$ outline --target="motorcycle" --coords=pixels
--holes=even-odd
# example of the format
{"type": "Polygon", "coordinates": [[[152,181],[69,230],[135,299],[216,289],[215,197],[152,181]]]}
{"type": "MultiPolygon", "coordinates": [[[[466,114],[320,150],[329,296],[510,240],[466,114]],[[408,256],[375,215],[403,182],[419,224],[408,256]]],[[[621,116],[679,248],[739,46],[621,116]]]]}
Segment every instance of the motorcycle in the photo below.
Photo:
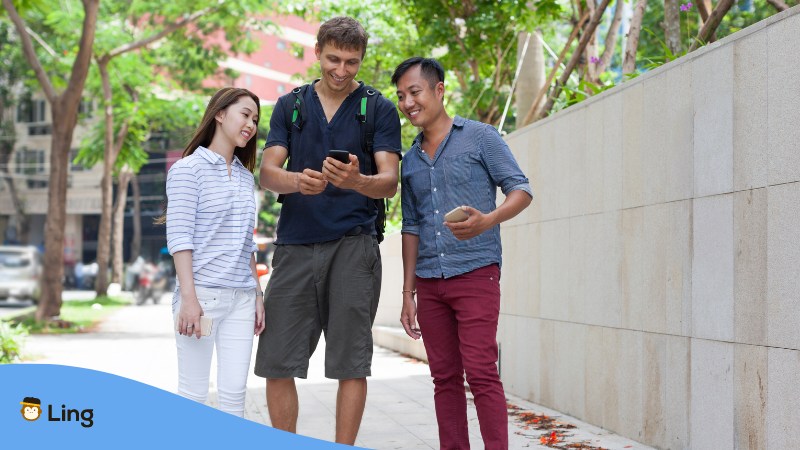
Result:
{"type": "Polygon", "coordinates": [[[166,267],[159,267],[151,263],[146,263],[142,268],[138,276],[138,283],[136,295],[136,305],[142,305],[151,299],[154,304],[158,304],[163,294],[169,291],[169,275],[166,267]]]}

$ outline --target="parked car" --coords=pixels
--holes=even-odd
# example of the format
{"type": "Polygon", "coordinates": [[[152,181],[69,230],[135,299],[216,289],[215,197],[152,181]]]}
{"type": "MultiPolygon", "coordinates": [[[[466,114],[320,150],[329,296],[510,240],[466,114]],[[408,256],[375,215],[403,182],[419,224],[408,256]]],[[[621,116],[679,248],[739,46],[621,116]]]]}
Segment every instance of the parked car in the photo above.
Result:
{"type": "Polygon", "coordinates": [[[41,292],[40,285],[40,277],[42,273],[42,259],[41,254],[35,246],[0,246],[0,300],[7,300],[11,297],[18,299],[28,299],[38,304],[41,292]]]}

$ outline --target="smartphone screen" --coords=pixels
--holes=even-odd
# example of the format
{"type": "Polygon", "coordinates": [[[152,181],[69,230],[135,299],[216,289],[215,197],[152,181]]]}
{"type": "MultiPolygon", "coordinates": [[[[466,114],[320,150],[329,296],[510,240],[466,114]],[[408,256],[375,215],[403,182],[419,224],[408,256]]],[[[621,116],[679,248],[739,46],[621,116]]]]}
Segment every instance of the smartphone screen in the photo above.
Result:
{"type": "Polygon", "coordinates": [[[345,164],[349,164],[350,162],[349,156],[349,152],[345,150],[337,150],[333,149],[329,151],[328,156],[333,158],[345,164]]]}

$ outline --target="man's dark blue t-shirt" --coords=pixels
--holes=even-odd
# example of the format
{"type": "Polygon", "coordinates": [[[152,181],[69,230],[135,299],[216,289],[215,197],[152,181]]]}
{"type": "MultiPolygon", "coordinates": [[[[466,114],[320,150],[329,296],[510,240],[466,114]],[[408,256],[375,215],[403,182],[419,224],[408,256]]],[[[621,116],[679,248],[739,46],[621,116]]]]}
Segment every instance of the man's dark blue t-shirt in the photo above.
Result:
{"type": "MultiPolygon", "coordinates": [[[[329,183],[324,192],[318,195],[288,194],[284,198],[278,225],[276,244],[304,244],[324,242],[337,239],[359,226],[363,230],[373,230],[377,212],[373,200],[352,190],[340,189],[329,183]]],[[[358,157],[361,173],[366,174],[370,169],[365,166],[365,156],[361,147],[361,126],[356,116],[360,111],[361,98],[366,95],[366,88],[361,82],[359,87],[347,96],[329,124],[313,84],[307,89],[302,100],[306,117],[301,130],[292,129],[290,155],[288,171],[301,172],[307,168],[322,172],[322,164],[330,149],[346,150],[358,157]]],[[[401,155],[401,140],[399,116],[394,103],[379,95],[375,107],[373,152],[388,151],[401,155]]],[[[278,100],[271,117],[270,128],[265,147],[278,146],[288,148],[289,136],[283,102],[278,100]]],[[[285,95],[294,97],[293,92],[285,95]]],[[[294,100],[285,103],[294,104],[294,100]]]]}

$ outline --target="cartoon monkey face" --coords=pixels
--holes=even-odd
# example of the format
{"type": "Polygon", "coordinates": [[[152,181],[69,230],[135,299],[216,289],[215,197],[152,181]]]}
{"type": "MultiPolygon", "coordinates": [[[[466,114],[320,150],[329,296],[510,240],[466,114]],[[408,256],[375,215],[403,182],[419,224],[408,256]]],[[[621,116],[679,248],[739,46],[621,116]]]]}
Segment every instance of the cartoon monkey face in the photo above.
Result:
{"type": "Polygon", "coordinates": [[[22,406],[21,412],[24,418],[29,421],[34,421],[38,419],[41,414],[41,409],[39,405],[33,405],[27,404],[22,406]]]}

